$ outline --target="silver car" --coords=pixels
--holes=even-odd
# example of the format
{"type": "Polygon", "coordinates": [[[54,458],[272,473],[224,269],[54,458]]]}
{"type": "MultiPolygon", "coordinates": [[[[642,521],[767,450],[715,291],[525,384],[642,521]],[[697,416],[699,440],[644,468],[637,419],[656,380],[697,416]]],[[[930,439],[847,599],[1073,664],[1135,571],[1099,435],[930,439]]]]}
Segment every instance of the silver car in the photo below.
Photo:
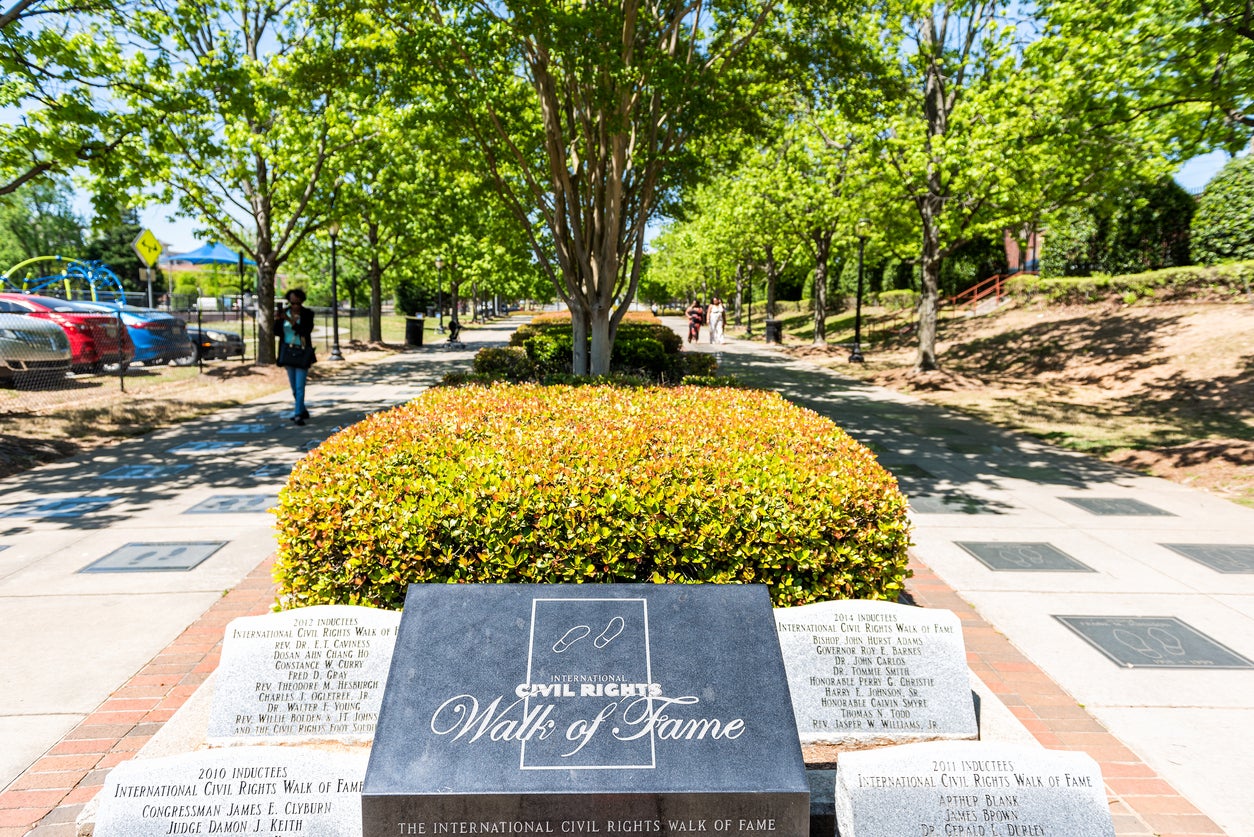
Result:
{"type": "Polygon", "coordinates": [[[71,367],[71,347],[65,331],[53,322],[20,314],[0,313],[0,381],[16,384],[46,384],[62,380],[71,367]]]}

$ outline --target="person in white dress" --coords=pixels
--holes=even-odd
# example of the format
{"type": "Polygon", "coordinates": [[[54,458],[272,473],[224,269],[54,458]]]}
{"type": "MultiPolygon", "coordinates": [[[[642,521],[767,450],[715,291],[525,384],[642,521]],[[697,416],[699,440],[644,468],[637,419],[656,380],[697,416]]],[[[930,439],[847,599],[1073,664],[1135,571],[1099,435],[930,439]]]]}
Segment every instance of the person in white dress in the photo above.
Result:
{"type": "Polygon", "coordinates": [[[720,298],[714,297],[706,313],[709,332],[710,342],[720,344],[725,343],[724,335],[726,312],[720,298]]]}

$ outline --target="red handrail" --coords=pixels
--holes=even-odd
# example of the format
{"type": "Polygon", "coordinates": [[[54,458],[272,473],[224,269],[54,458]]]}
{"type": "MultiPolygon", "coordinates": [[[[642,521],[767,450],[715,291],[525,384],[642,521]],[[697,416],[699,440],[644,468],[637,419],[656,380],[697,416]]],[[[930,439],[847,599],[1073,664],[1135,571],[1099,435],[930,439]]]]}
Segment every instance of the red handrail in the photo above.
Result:
{"type": "Polygon", "coordinates": [[[1019,271],[1010,275],[997,274],[943,301],[947,304],[955,307],[970,306],[973,312],[979,303],[990,297],[995,297],[998,302],[1005,297],[1005,284],[1007,280],[1016,276],[1027,274],[1035,275],[1035,271],[1019,271]]]}

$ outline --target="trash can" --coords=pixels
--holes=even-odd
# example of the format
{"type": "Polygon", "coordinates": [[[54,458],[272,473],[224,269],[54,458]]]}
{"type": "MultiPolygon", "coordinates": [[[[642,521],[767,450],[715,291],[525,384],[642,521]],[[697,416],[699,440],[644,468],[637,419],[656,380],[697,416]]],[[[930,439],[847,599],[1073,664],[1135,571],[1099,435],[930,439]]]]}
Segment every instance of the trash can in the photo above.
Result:
{"type": "Polygon", "coordinates": [[[765,343],[771,343],[782,344],[782,321],[769,319],[765,321],[765,343]]]}
{"type": "Polygon", "coordinates": [[[405,333],[406,345],[410,346],[421,347],[423,343],[424,317],[420,314],[416,316],[406,317],[406,326],[405,333]]]}

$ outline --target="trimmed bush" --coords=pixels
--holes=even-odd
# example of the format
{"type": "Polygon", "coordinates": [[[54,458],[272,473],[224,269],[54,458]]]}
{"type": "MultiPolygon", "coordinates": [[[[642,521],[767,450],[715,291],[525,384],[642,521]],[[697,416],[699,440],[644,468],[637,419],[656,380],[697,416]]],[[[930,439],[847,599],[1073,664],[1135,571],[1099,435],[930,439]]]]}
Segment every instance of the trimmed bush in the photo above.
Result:
{"type": "Polygon", "coordinates": [[[532,334],[523,341],[525,352],[535,368],[537,376],[544,378],[551,375],[570,374],[573,345],[573,337],[568,330],[564,334],[559,330],[532,334]]]}
{"type": "Polygon", "coordinates": [[[534,364],[525,351],[511,347],[502,348],[488,347],[478,351],[474,357],[472,369],[474,373],[495,379],[511,382],[521,382],[534,379],[536,373],[534,364]]]}
{"type": "Polygon", "coordinates": [[[331,437],[297,464],[279,498],[277,578],[284,608],[336,602],[399,609],[412,582],[765,582],[778,607],[835,598],[897,599],[908,572],[906,499],[872,454],[833,423],[772,393],[745,389],[500,385],[432,389],[406,405],[375,415],[331,437]]]}
{"type": "Polygon", "coordinates": [[[683,377],[712,377],[716,375],[717,369],[717,360],[714,355],[708,353],[692,352],[685,352],[680,354],[683,377]]]}
{"type": "Polygon", "coordinates": [[[876,298],[879,305],[892,310],[899,310],[912,309],[918,305],[919,294],[911,290],[888,290],[877,293],[876,298]]]}
{"type": "MultiPolygon", "coordinates": [[[[629,312],[617,329],[610,363],[611,373],[639,376],[657,383],[676,383],[686,375],[714,375],[718,364],[712,355],[682,352],[683,340],[678,334],[647,312],[629,312]]],[[[530,322],[519,327],[510,337],[510,346],[523,348],[535,369],[533,380],[547,380],[570,373],[573,342],[570,313],[548,313],[536,317],[530,322]]],[[[502,375],[499,379],[514,382],[520,380],[502,375]]]]}
{"type": "Polygon", "coordinates": [[[1246,156],[1230,160],[1207,186],[1200,199],[1192,225],[1192,253],[1195,261],[1206,264],[1254,259],[1254,156],[1246,156]]]}
{"type": "Polygon", "coordinates": [[[1152,299],[1159,302],[1190,301],[1226,301],[1243,294],[1249,294],[1254,283],[1254,261],[1205,267],[1197,266],[1180,267],[1124,276],[1104,276],[1043,278],[1029,275],[1017,276],[1006,283],[1007,293],[1017,298],[1027,300],[1038,298],[1061,304],[1083,304],[1104,301],[1121,301],[1128,304],[1143,299],[1152,299]]]}

